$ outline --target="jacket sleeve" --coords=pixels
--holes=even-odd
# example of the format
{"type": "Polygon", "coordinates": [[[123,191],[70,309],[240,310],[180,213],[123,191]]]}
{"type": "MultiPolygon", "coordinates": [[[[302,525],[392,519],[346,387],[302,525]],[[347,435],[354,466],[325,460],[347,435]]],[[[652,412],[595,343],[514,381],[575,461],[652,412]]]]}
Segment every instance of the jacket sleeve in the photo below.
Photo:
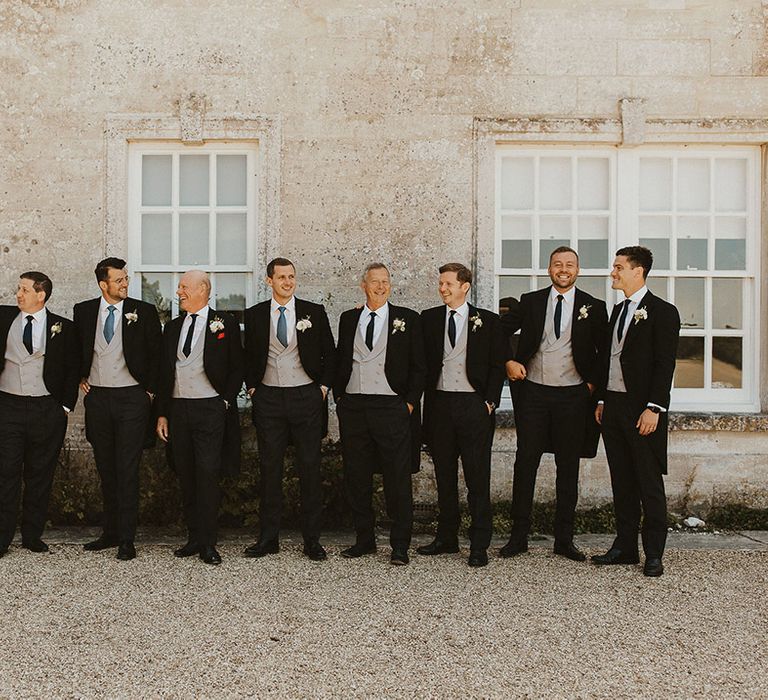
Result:
{"type": "Polygon", "coordinates": [[[603,363],[605,359],[602,355],[606,351],[608,339],[608,319],[606,307],[602,301],[593,305],[594,309],[590,316],[593,317],[591,327],[592,342],[596,352],[596,356],[589,376],[585,377],[586,381],[596,387],[600,386],[603,379],[603,363]]]}
{"type": "Polygon", "coordinates": [[[664,408],[669,408],[671,387],[676,363],[677,350],[679,341],[680,319],[678,310],[671,304],[664,302],[655,306],[656,317],[653,328],[652,349],[653,355],[649,380],[650,389],[648,401],[664,408]]]}
{"type": "Polygon", "coordinates": [[[502,331],[505,341],[505,361],[514,359],[515,355],[516,342],[513,339],[514,335],[522,328],[523,322],[523,313],[520,302],[512,298],[510,302],[509,310],[501,316],[500,321],[502,331]]]}
{"type": "Polygon", "coordinates": [[[503,385],[506,378],[505,363],[507,356],[507,337],[502,327],[500,318],[495,314],[487,314],[487,321],[490,325],[490,343],[488,363],[488,372],[486,380],[486,402],[493,403],[497,408],[500,402],[503,385]]]}
{"type": "Polygon", "coordinates": [[[418,313],[411,312],[409,322],[413,330],[410,341],[409,354],[409,367],[408,382],[406,394],[406,401],[414,407],[420,404],[421,397],[425,389],[427,372],[426,367],[422,322],[418,313]]]}
{"type": "Polygon", "coordinates": [[[323,357],[323,374],[320,383],[329,388],[333,386],[335,376],[336,356],[336,348],[328,316],[324,306],[320,305],[320,336],[321,350],[323,357]]]}
{"type": "Polygon", "coordinates": [[[251,389],[256,387],[255,361],[256,361],[257,349],[256,347],[255,314],[253,307],[245,310],[244,319],[244,374],[245,384],[247,389],[251,389]]]}
{"type": "Polygon", "coordinates": [[[162,328],[156,307],[152,304],[147,303],[146,310],[148,317],[145,327],[145,334],[144,340],[147,348],[149,368],[148,368],[147,391],[152,394],[157,394],[160,380],[160,369],[163,347],[162,328]]]}
{"type": "Polygon", "coordinates": [[[174,365],[168,359],[168,345],[172,322],[165,324],[163,331],[159,364],[159,368],[158,389],[156,399],[158,416],[163,417],[168,417],[170,410],[170,405],[174,379],[174,365]]]}
{"type": "Polygon", "coordinates": [[[82,312],[83,306],[82,302],[74,305],[73,310],[73,321],[77,330],[78,352],[78,374],[80,378],[87,378],[89,371],[89,359],[86,354],[86,349],[84,346],[82,312]]]}
{"type": "Polygon", "coordinates": [[[64,376],[64,382],[63,403],[65,407],[71,410],[75,407],[78,398],[79,386],[81,376],[80,372],[81,366],[81,346],[77,329],[74,323],[67,321],[65,325],[67,329],[65,340],[66,342],[64,354],[65,367],[64,376]]]}
{"type": "Polygon", "coordinates": [[[231,404],[236,400],[244,381],[244,366],[243,353],[240,328],[239,324],[233,316],[227,314],[225,318],[225,326],[228,337],[228,370],[226,392],[226,398],[231,404]]]}

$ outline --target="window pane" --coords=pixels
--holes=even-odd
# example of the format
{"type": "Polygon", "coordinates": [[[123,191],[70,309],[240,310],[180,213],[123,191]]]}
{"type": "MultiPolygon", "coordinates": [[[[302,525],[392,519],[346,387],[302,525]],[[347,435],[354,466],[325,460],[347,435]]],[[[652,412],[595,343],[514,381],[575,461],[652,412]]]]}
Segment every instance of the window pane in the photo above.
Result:
{"type": "Polygon", "coordinates": [[[143,264],[171,264],[171,230],[172,224],[171,213],[166,214],[143,214],[141,218],[141,255],[143,264]]]}
{"type": "Polygon", "coordinates": [[[609,160],[605,158],[578,158],[578,208],[582,210],[587,209],[609,209],[609,160]]]}
{"type": "Polygon", "coordinates": [[[215,275],[216,293],[216,308],[222,310],[227,311],[235,315],[239,322],[243,322],[244,311],[245,307],[245,274],[241,273],[219,273],[215,275]]]}
{"type": "Polygon", "coordinates": [[[669,299],[668,290],[668,282],[667,278],[657,277],[650,277],[646,279],[646,285],[653,294],[665,300],[669,299]]]}
{"type": "Polygon", "coordinates": [[[667,211],[672,209],[672,163],[670,158],[640,158],[640,185],[640,211],[667,211]]]}
{"type": "Polygon", "coordinates": [[[676,368],[674,378],[674,386],[680,388],[704,388],[704,338],[698,337],[680,337],[678,347],[676,368]]]}
{"type": "Polygon", "coordinates": [[[179,196],[181,205],[209,205],[209,157],[205,155],[181,155],[179,161],[179,173],[180,183],[179,196]]]}
{"type": "Polygon", "coordinates": [[[245,206],[247,197],[247,178],[246,165],[247,159],[245,155],[217,155],[217,202],[218,206],[234,205],[245,206]]]}
{"type": "Polygon", "coordinates": [[[717,217],[715,223],[715,269],[722,270],[746,270],[746,217],[732,217],[717,217]]]}
{"type": "Polygon", "coordinates": [[[499,297],[501,301],[508,297],[519,299],[520,295],[530,291],[530,278],[526,276],[499,276],[499,297]]]}
{"type": "Polygon", "coordinates": [[[560,239],[570,241],[571,235],[571,216],[543,215],[539,217],[539,236],[543,239],[560,239]]]}
{"type": "Polygon", "coordinates": [[[179,214],[179,263],[185,265],[205,265],[209,263],[209,214],[179,214]]]}
{"type": "Polygon", "coordinates": [[[246,213],[238,214],[217,214],[216,257],[217,264],[245,264],[247,260],[246,231],[246,213]]]}
{"type": "Polygon", "coordinates": [[[571,158],[552,158],[544,157],[540,159],[539,209],[571,209],[571,158]]]}
{"type": "Polygon", "coordinates": [[[678,278],[675,284],[675,303],[680,314],[682,328],[704,328],[705,279],[678,278]]]}
{"type": "Polygon", "coordinates": [[[746,211],[746,194],[747,160],[739,157],[738,159],[716,159],[715,164],[715,210],[720,211],[746,211]]]}
{"type": "Polygon", "coordinates": [[[639,244],[651,250],[653,257],[653,269],[666,270],[670,269],[670,241],[653,238],[641,238],[639,240],[639,244]]]}
{"type": "Polygon", "coordinates": [[[504,240],[502,243],[502,267],[509,268],[527,268],[531,267],[532,251],[532,241],[510,240],[504,240]]]}
{"type": "Polygon", "coordinates": [[[173,277],[172,273],[149,273],[145,272],[141,274],[141,299],[155,305],[158,311],[160,317],[160,321],[164,324],[171,320],[171,315],[173,292],[173,277]]]}
{"type": "Polygon", "coordinates": [[[172,178],[172,157],[168,155],[142,155],[142,205],[147,206],[160,205],[171,206],[172,178]]]}
{"type": "Polygon", "coordinates": [[[709,161],[705,159],[696,159],[680,158],[678,162],[677,183],[677,209],[683,211],[707,211],[710,207],[709,161]]]}
{"type": "Polygon", "coordinates": [[[713,337],[712,386],[716,388],[742,388],[742,345],[743,339],[739,337],[713,337]]]}
{"type": "Polygon", "coordinates": [[[578,288],[599,299],[606,300],[606,280],[602,277],[583,277],[579,276],[577,283],[578,288]]]}
{"type": "Polygon", "coordinates": [[[670,269],[670,240],[672,236],[672,221],[670,216],[639,216],[639,243],[652,251],[654,258],[654,269],[670,269]]]}
{"type": "Polygon", "coordinates": [[[534,170],[532,158],[503,158],[501,169],[501,205],[503,209],[532,209],[534,204],[534,170]]]}
{"type": "Polygon", "coordinates": [[[738,279],[713,279],[712,297],[713,301],[712,324],[715,329],[743,329],[742,292],[742,281],[738,279]]]}
{"type": "Polygon", "coordinates": [[[707,270],[707,239],[690,239],[688,240],[678,240],[677,249],[677,270],[707,270]]]}
{"type": "Polygon", "coordinates": [[[608,229],[609,221],[607,217],[585,216],[580,216],[578,220],[578,249],[580,257],[580,266],[584,268],[608,268],[608,229]]]}

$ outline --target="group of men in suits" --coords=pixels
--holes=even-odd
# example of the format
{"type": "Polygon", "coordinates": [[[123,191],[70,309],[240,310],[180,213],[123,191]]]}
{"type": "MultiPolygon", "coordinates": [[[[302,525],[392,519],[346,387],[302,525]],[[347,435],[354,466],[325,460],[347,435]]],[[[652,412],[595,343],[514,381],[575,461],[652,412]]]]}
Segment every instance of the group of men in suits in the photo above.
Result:
{"type": "Polygon", "coordinates": [[[609,552],[592,558],[599,565],[638,562],[637,536],[642,508],[646,576],[660,576],[667,519],[662,475],[666,469],[666,418],[680,320],[675,307],[649,293],[644,281],[653,264],[650,250],[637,246],[618,250],[611,274],[614,288],[626,294],[608,324],[605,303],[576,288],[579,255],[571,248],[557,248],[549,260],[550,287],[523,296],[504,317],[468,303],[473,273],[459,262],[440,267],[438,288],[443,304],[421,312],[389,303],[392,280],[384,263],[368,264],[360,281],[366,304],[341,314],[337,347],[324,306],[295,298],[296,270],[291,260],[276,257],[266,268],[272,298],[246,310],[244,350],[236,318],[209,305],[211,286],[207,273],[192,269],[180,277],[177,293],[182,314],[162,328],[154,305],[129,298],[126,262],[116,257],[100,261],[95,271],[101,297],[75,305],[74,323],[46,311],[52,281],[40,272],[21,274],[15,307],[0,307],[0,497],[0,556],[6,552],[14,532],[23,475],[22,546],[35,551],[48,551],[41,539],[53,473],[79,385],[84,394],[86,434],[94,452],[104,503],[103,532],[85,550],[117,549],[117,559],[133,560],[138,508],[138,471],[142,446],[155,434],[165,442],[181,487],[188,542],[173,553],[215,565],[222,561],[216,548],[220,477],[239,469],[240,441],[237,397],[243,382],[251,399],[261,465],[259,539],[243,553],[254,559],[279,551],[283,464],[288,444],[295,445],[305,555],[318,562],[328,557],[320,541],[322,505],[319,449],[328,425],[328,392],[333,390],[341,435],[345,487],[357,538],[341,555],[353,559],[376,551],[373,474],[382,473],[390,529],[391,564],[407,565],[413,522],[411,474],[419,469],[422,441],[434,460],[440,518],[434,540],[417,551],[425,556],[459,552],[458,462],[461,458],[471,520],[469,566],[485,567],[492,533],[490,474],[495,415],[505,377],[512,382],[518,444],[514,472],[511,538],[499,554],[507,558],[527,550],[536,473],[543,452],[554,452],[556,465],[555,553],[581,562],[586,556],[572,543],[580,457],[595,454],[600,423],[612,476],[618,535],[609,552]],[[516,353],[511,358],[507,340],[520,330],[516,353]]]}

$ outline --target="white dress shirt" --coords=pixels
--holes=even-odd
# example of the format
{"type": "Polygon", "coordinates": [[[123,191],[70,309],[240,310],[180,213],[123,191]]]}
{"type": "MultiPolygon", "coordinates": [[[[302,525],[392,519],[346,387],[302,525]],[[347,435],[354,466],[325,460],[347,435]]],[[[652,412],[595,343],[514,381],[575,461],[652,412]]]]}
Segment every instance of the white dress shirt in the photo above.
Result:
{"type": "Polygon", "coordinates": [[[44,307],[33,314],[29,314],[24,312],[20,312],[22,335],[21,339],[23,343],[23,333],[27,323],[27,316],[30,315],[33,317],[32,326],[32,337],[33,353],[45,347],[45,334],[47,322],[47,309],[44,307]]]}
{"type": "Polygon", "coordinates": [[[452,310],[456,312],[454,315],[454,320],[456,331],[455,339],[457,342],[466,326],[469,310],[469,304],[465,301],[461,306],[455,309],[452,309],[446,304],[446,328],[451,315],[450,313],[452,310]]]}
{"type": "MultiPolygon", "coordinates": [[[[206,329],[210,307],[207,305],[200,310],[196,312],[197,317],[195,323],[192,340],[192,347],[196,346],[201,336],[206,329]]],[[[190,325],[192,323],[191,314],[188,313],[183,322],[179,340],[178,349],[183,351],[183,348],[190,325]]]]}
{"type": "MultiPolygon", "coordinates": [[[[645,285],[628,297],[630,302],[622,331],[622,340],[626,338],[627,329],[629,328],[629,324],[633,321],[635,311],[637,310],[642,300],[649,290],[645,285]]],[[[617,319],[615,333],[618,338],[618,331],[619,323],[617,319]]],[[[624,310],[620,311],[620,317],[624,310]]],[[[622,305],[625,303],[622,300],[622,305]]]]}
{"type": "Polygon", "coordinates": [[[115,309],[114,316],[115,330],[118,326],[118,323],[122,323],[122,310],[124,301],[122,300],[116,303],[112,303],[108,301],[102,296],[100,302],[100,328],[102,329],[105,327],[106,321],[109,315],[109,310],[108,308],[111,304],[115,309]]]}
{"type": "Polygon", "coordinates": [[[296,320],[295,303],[295,298],[293,295],[290,300],[285,304],[281,305],[272,298],[271,303],[271,321],[275,336],[277,333],[277,325],[280,315],[279,307],[284,305],[285,309],[284,315],[286,320],[287,335],[286,338],[287,343],[290,344],[295,333],[296,320]]]}
{"type": "Polygon", "coordinates": [[[383,329],[388,326],[388,319],[389,305],[387,301],[385,304],[374,312],[370,310],[366,303],[361,313],[358,325],[359,331],[364,341],[371,313],[376,313],[374,324],[373,345],[376,345],[383,329]]]}
{"type": "Polygon", "coordinates": [[[562,335],[563,331],[569,327],[572,320],[575,301],[575,286],[564,293],[560,292],[552,285],[549,297],[549,302],[552,308],[552,317],[554,320],[554,314],[557,303],[557,295],[563,294],[561,321],[558,336],[562,335]]]}

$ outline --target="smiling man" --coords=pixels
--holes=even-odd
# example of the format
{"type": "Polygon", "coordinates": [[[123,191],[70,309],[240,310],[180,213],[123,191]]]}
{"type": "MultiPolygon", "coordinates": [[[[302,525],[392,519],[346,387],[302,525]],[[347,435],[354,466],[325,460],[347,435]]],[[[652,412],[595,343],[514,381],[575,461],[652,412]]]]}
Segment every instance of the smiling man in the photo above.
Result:
{"type": "Polygon", "coordinates": [[[72,322],[47,310],[46,305],[52,291],[52,281],[42,272],[30,271],[20,275],[16,293],[17,306],[0,306],[0,558],[6,554],[15,531],[23,479],[24,487],[21,530],[23,548],[39,553],[48,552],[50,547],[41,539],[44,528],[55,467],[65,437],[68,413],[74,408],[78,394],[79,363],[76,330],[72,322]]]}
{"type": "Polygon", "coordinates": [[[596,420],[600,423],[611,476],[617,532],[613,545],[607,553],[591,557],[594,563],[600,565],[633,564],[639,561],[637,536],[642,512],[642,542],[646,557],[643,571],[646,576],[659,577],[664,571],[662,562],[667,532],[666,498],[663,477],[667,470],[668,408],[679,340],[680,318],[676,307],[651,293],[645,284],[653,263],[652,251],[640,246],[630,246],[617,251],[611,272],[612,288],[623,293],[625,299],[614,307],[603,351],[599,392],[602,400],[595,410],[596,420]]]}
{"type": "Polygon", "coordinates": [[[391,288],[389,271],[383,263],[371,263],[364,271],[360,285],[366,297],[366,306],[345,311],[340,317],[336,374],[333,388],[341,434],[345,486],[356,532],[356,543],[341,553],[344,558],[355,558],[376,552],[375,515],[372,505],[372,481],[374,471],[382,471],[388,515],[392,521],[390,536],[392,565],[407,565],[413,518],[411,472],[419,469],[419,405],[425,382],[424,350],[420,318],[412,309],[388,304],[391,288]]]}
{"type": "Polygon", "coordinates": [[[517,445],[513,482],[512,509],[513,526],[509,542],[500,550],[500,556],[509,557],[527,551],[536,476],[543,452],[554,452],[556,469],[555,553],[576,561],[584,561],[586,557],[573,543],[574,520],[577,501],[580,456],[595,456],[599,435],[592,416],[594,406],[591,397],[599,377],[598,353],[603,343],[607,318],[605,303],[575,287],[579,272],[578,253],[569,247],[560,247],[551,252],[548,271],[552,284],[546,288],[522,295],[519,305],[503,316],[502,321],[509,335],[521,330],[516,358],[507,362],[507,373],[513,388],[517,445]]]}
{"type": "Polygon", "coordinates": [[[276,258],[267,265],[266,281],[272,291],[272,298],[245,310],[246,387],[252,399],[252,416],[258,439],[260,470],[260,539],[244,551],[245,557],[258,558],[279,551],[279,536],[282,502],[282,479],[285,453],[289,443],[295,445],[301,504],[301,524],[305,555],[315,561],[325,560],[327,555],[319,540],[322,514],[321,441],[327,431],[328,415],[326,397],[333,380],[335,349],[333,337],[324,307],[295,297],[296,271],[292,262],[285,258],[276,258]]]}

